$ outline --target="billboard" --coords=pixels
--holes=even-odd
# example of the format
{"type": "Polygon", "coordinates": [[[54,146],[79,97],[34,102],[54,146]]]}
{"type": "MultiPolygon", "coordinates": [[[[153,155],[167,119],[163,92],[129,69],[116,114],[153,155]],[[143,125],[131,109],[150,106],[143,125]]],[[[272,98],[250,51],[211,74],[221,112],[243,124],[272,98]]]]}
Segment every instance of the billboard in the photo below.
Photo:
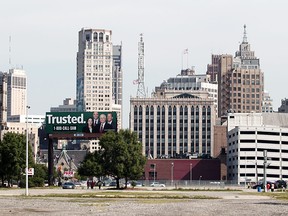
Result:
{"type": "Polygon", "coordinates": [[[47,134],[64,133],[104,133],[108,131],[117,131],[117,112],[47,112],[45,121],[46,125],[45,129],[47,134]]]}

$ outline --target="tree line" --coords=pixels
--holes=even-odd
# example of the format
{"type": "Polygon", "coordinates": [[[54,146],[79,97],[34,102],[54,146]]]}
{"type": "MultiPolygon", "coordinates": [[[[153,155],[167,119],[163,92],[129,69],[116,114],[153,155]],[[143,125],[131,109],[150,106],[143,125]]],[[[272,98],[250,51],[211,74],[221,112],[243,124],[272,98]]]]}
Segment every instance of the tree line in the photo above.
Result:
{"type": "Polygon", "coordinates": [[[101,150],[92,153],[88,153],[78,169],[78,174],[82,176],[92,177],[93,175],[99,179],[105,176],[109,176],[113,177],[116,181],[117,188],[120,188],[119,179],[125,179],[125,183],[126,187],[129,180],[137,180],[143,176],[144,168],[146,162],[146,158],[142,154],[142,144],[138,140],[136,133],[129,130],[120,130],[118,133],[110,132],[105,133],[100,139],[101,150]]]}

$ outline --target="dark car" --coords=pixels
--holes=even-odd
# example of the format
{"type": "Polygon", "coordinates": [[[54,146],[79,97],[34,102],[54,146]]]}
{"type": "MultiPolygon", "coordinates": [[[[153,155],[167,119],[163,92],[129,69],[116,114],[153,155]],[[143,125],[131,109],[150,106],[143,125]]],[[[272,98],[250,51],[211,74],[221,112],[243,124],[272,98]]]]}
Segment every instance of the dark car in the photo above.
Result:
{"type": "Polygon", "coordinates": [[[71,182],[65,182],[62,186],[63,189],[75,189],[75,184],[71,182]]]}
{"type": "Polygon", "coordinates": [[[277,180],[275,183],[275,187],[276,189],[280,189],[285,188],[286,190],[287,186],[287,185],[286,181],[282,180],[277,180]]]}
{"type": "MultiPolygon", "coordinates": [[[[264,184],[263,183],[259,183],[255,185],[251,188],[256,189],[260,186],[262,190],[263,188],[264,190],[264,184]]],[[[267,185],[268,183],[270,187],[269,187],[270,189],[273,182],[267,181],[267,185]]]]}

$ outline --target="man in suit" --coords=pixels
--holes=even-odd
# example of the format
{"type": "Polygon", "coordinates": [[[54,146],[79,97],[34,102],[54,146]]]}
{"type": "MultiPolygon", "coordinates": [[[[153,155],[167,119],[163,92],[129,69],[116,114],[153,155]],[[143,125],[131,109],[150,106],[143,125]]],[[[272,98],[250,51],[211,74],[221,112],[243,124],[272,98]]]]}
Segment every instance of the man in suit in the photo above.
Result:
{"type": "Polygon", "coordinates": [[[112,129],[111,125],[106,122],[106,116],[105,114],[101,114],[100,117],[100,122],[97,127],[96,130],[97,131],[99,131],[99,133],[103,133],[107,131],[112,129]]]}
{"type": "Polygon", "coordinates": [[[113,118],[112,113],[108,113],[107,116],[107,124],[111,125],[111,128],[115,130],[116,130],[116,124],[114,120],[113,122],[113,118]]]}
{"type": "Polygon", "coordinates": [[[99,116],[98,112],[95,111],[93,114],[93,127],[97,127],[95,126],[99,124],[99,116]]]}

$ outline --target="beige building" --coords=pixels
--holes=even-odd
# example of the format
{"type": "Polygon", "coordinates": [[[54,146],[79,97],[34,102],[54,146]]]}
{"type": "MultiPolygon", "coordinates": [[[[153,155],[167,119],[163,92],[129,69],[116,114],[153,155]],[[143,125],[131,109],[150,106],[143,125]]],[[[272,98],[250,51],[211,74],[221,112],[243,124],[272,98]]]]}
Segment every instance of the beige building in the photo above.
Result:
{"type": "Polygon", "coordinates": [[[21,69],[10,69],[8,74],[7,81],[7,114],[8,116],[17,115],[26,115],[27,97],[27,79],[25,71],[21,69]]]}
{"type": "Polygon", "coordinates": [[[188,153],[213,154],[213,127],[215,120],[215,108],[213,100],[208,98],[208,92],[189,90],[171,90],[168,89],[161,91],[161,97],[143,98],[130,98],[130,129],[138,134],[139,140],[143,145],[142,151],[144,155],[154,158],[159,158],[163,156],[171,157],[171,158],[188,153]]]}
{"type": "Polygon", "coordinates": [[[115,46],[115,54],[113,57],[112,30],[96,29],[82,29],[79,33],[79,39],[77,57],[77,82],[76,91],[77,111],[117,111],[121,123],[122,86],[122,65],[121,61],[122,51],[122,46],[119,46],[117,50],[115,46]],[[114,68],[114,74],[113,71],[113,66],[114,68]]]}
{"type": "Polygon", "coordinates": [[[264,93],[264,75],[260,68],[260,60],[255,56],[254,51],[251,51],[250,46],[247,40],[246,27],[244,25],[244,34],[242,43],[239,45],[239,49],[236,53],[234,59],[232,55],[221,55],[219,58],[218,77],[218,116],[220,117],[225,115],[229,112],[241,113],[258,112],[262,112],[263,99],[264,93]]]}

